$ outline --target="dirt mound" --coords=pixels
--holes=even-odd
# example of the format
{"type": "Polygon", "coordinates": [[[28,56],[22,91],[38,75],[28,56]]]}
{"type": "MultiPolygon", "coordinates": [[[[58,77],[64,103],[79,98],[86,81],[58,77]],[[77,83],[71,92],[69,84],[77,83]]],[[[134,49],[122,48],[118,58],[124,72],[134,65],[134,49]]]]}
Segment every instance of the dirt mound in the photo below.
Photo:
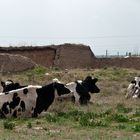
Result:
{"type": "Polygon", "coordinates": [[[46,67],[56,67],[64,69],[79,68],[88,68],[92,67],[93,63],[94,63],[95,57],[92,51],[89,46],[81,44],[72,44],[67,43],[59,45],[40,46],[32,46],[10,47],[0,47],[0,53],[4,53],[17,54],[27,57],[31,59],[38,64],[42,65],[46,67]]]}
{"type": "Polygon", "coordinates": [[[34,68],[35,64],[36,66],[35,62],[34,62],[30,59],[26,57],[19,55],[13,55],[5,53],[1,53],[0,56],[0,72],[20,72],[25,70],[34,68]]]}

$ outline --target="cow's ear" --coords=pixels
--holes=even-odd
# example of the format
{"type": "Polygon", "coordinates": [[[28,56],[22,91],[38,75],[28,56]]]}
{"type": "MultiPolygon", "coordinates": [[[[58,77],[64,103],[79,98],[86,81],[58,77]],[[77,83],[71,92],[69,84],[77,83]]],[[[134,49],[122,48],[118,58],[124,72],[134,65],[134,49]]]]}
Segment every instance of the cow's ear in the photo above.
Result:
{"type": "Polygon", "coordinates": [[[99,79],[95,78],[92,80],[96,83],[98,80],[99,79]]]}
{"type": "Polygon", "coordinates": [[[6,81],[8,81],[12,83],[15,83],[11,80],[9,79],[6,81]]]}
{"type": "Polygon", "coordinates": [[[1,85],[4,87],[5,86],[5,82],[1,81],[1,85]]]}
{"type": "Polygon", "coordinates": [[[21,86],[20,85],[19,83],[15,83],[15,85],[17,88],[21,86]]]}
{"type": "Polygon", "coordinates": [[[87,76],[85,80],[91,80],[93,78],[91,76],[87,76]]]}
{"type": "Polygon", "coordinates": [[[133,84],[136,84],[136,81],[134,80],[130,82],[133,84]]]}
{"type": "Polygon", "coordinates": [[[140,81],[138,84],[140,88],[140,81]]]}

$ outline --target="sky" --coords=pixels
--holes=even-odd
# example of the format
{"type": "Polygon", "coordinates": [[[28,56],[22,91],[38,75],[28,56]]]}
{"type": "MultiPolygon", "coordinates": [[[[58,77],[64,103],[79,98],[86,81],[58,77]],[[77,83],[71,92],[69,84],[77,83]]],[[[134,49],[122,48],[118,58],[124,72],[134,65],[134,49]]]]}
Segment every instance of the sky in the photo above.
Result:
{"type": "Polygon", "coordinates": [[[72,43],[89,45],[93,51],[95,55],[105,55],[107,49],[109,55],[124,54],[127,52],[137,53],[140,54],[140,0],[0,0],[0,46],[8,46],[37,45],[48,45],[55,44],[72,43]]]}

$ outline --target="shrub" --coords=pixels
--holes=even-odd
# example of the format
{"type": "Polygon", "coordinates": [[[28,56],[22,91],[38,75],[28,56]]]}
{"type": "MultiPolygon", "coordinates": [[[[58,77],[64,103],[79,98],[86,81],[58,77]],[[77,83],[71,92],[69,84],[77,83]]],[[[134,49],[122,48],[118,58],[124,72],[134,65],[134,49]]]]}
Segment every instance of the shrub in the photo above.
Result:
{"type": "Polygon", "coordinates": [[[27,126],[28,128],[32,128],[32,123],[30,122],[28,122],[27,126]]]}
{"type": "Polygon", "coordinates": [[[45,67],[41,66],[37,66],[37,68],[36,66],[34,70],[33,68],[33,73],[37,75],[41,75],[46,73],[47,69],[45,67]]]}
{"type": "Polygon", "coordinates": [[[112,120],[118,122],[129,122],[129,118],[126,116],[122,114],[113,114],[111,117],[112,120]]]}
{"type": "Polygon", "coordinates": [[[59,118],[53,115],[49,114],[46,116],[46,120],[49,122],[53,122],[56,123],[58,119],[59,118]]]}
{"type": "Polygon", "coordinates": [[[123,105],[125,104],[117,104],[116,109],[119,111],[117,112],[126,113],[132,112],[133,109],[131,108],[127,108],[123,105]]]}
{"type": "Polygon", "coordinates": [[[85,115],[81,117],[79,121],[79,124],[84,127],[98,127],[96,126],[100,127],[98,126],[103,127],[109,126],[108,125],[108,123],[102,120],[99,120],[91,119],[87,116],[85,115]]]}
{"type": "Polygon", "coordinates": [[[140,124],[136,124],[132,129],[136,132],[140,132],[140,124]]]}
{"type": "Polygon", "coordinates": [[[140,117],[140,108],[137,108],[134,114],[134,116],[140,117]]]}
{"type": "Polygon", "coordinates": [[[12,122],[7,120],[8,121],[4,121],[3,125],[5,129],[7,129],[12,130],[15,126],[16,125],[12,122]]]}

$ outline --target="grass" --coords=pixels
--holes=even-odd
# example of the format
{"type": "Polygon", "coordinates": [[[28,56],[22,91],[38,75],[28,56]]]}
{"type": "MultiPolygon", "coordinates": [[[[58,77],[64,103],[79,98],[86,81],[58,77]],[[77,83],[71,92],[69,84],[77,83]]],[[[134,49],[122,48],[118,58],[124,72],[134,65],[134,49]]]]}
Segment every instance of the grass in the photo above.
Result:
{"type": "Polygon", "coordinates": [[[13,130],[15,126],[15,123],[11,121],[9,121],[7,120],[3,122],[4,129],[6,129],[13,130]]]}
{"type": "Polygon", "coordinates": [[[78,69],[66,71],[57,68],[49,69],[39,66],[32,70],[15,74],[11,73],[7,74],[1,74],[1,80],[11,79],[16,82],[20,81],[21,85],[28,84],[39,84],[44,85],[51,82],[53,78],[57,78],[61,81],[66,83],[72,81],[80,79],[84,79],[88,75],[90,75],[98,78],[99,80],[97,83],[101,90],[101,94],[93,94],[91,100],[92,103],[87,106],[81,106],[73,104],[69,101],[65,101],[61,102],[56,100],[51,106],[46,114],[37,118],[22,118],[0,119],[0,139],[11,140],[11,139],[18,140],[22,139],[27,140],[29,139],[34,140],[43,140],[47,139],[52,140],[59,139],[63,140],[68,139],[76,140],[79,139],[83,140],[87,139],[92,140],[113,140],[111,139],[120,140],[139,140],[140,134],[140,115],[139,100],[131,99],[125,99],[126,89],[129,83],[135,76],[140,74],[139,70],[129,69],[110,68],[96,69],[95,70],[89,69],[78,69]],[[49,73],[46,76],[45,73],[49,73]]]}

